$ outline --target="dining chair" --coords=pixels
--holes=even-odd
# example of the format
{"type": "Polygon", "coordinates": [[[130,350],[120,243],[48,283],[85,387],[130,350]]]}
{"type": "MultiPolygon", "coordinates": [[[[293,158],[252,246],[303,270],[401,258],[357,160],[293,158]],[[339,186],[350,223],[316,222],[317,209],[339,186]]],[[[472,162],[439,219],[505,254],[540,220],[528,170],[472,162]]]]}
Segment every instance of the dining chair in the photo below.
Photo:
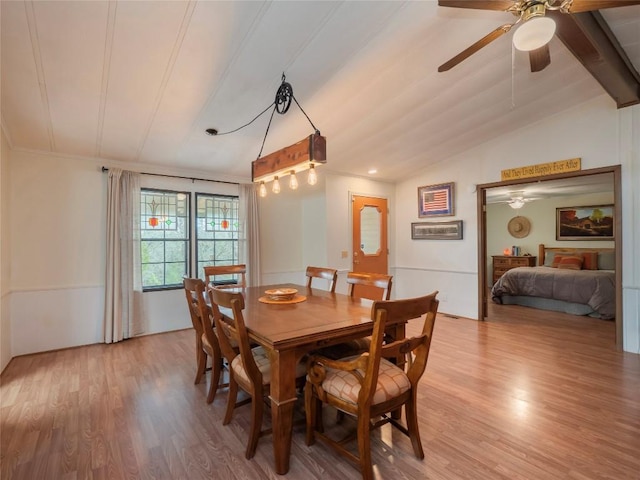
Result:
{"type": "Polygon", "coordinates": [[[410,438],[415,456],[423,460],[424,456],[418,428],[416,395],[419,381],[426,368],[438,305],[437,291],[426,296],[409,299],[374,302],[371,315],[374,325],[370,351],[366,353],[338,360],[315,356],[309,357],[307,382],[305,387],[306,435],[306,445],[314,445],[316,437],[360,466],[363,480],[373,479],[370,445],[370,431],[389,422],[410,438]],[[344,447],[349,436],[338,442],[325,433],[322,423],[322,403],[331,405],[340,411],[357,418],[357,456],[344,447]],[[405,321],[424,316],[424,323],[420,335],[383,344],[385,328],[388,321],[405,321]],[[406,426],[389,414],[403,406],[405,411],[406,426]],[[393,358],[402,368],[388,360],[393,358]]]}
{"type": "Polygon", "coordinates": [[[335,290],[337,281],[337,270],[332,268],[318,267],[308,266],[306,269],[307,284],[306,287],[311,288],[313,279],[316,278],[324,279],[329,281],[329,291],[334,294],[335,290]]]}
{"type": "MultiPolygon", "coordinates": [[[[389,300],[392,286],[392,276],[384,274],[353,272],[348,272],[346,280],[348,284],[348,295],[352,297],[365,298],[372,300],[389,300]],[[374,288],[356,289],[356,286],[367,287],[372,287],[374,288]]],[[[371,337],[365,337],[347,341],[342,343],[322,348],[316,352],[321,355],[332,359],[336,359],[352,355],[363,353],[369,350],[371,337]]],[[[386,338],[385,342],[392,339],[386,338]]]]}
{"type": "MultiPolygon", "coordinates": [[[[266,350],[262,346],[251,347],[244,319],[243,312],[245,306],[243,293],[216,288],[208,288],[215,324],[219,336],[221,349],[230,364],[229,394],[226,412],[223,421],[223,425],[229,424],[235,408],[247,402],[236,402],[239,387],[250,395],[252,408],[250,432],[245,455],[246,459],[251,459],[255,454],[259,437],[271,433],[271,429],[262,430],[262,421],[265,402],[263,400],[268,397],[270,389],[271,373],[270,359],[266,350]],[[226,322],[218,307],[230,309],[233,317],[232,322],[226,322]],[[232,347],[231,341],[238,342],[239,352],[235,351],[232,347]]],[[[297,365],[296,378],[304,378],[306,374],[306,363],[302,361],[297,365]]]]}
{"type": "Polygon", "coordinates": [[[211,380],[207,397],[207,403],[212,403],[215,397],[218,388],[225,386],[220,384],[221,373],[223,368],[223,358],[218,339],[213,328],[211,311],[205,300],[205,284],[201,279],[193,278],[184,278],[184,288],[192,322],[196,335],[196,358],[197,364],[195,384],[199,384],[206,370],[208,357],[211,357],[211,380]]]}
{"type": "Polygon", "coordinates": [[[390,298],[392,285],[392,276],[390,275],[374,273],[348,272],[346,280],[348,285],[348,294],[353,297],[364,298],[368,298],[372,300],[389,300],[390,298]],[[371,292],[372,289],[362,290],[356,286],[371,287],[379,289],[380,295],[366,292],[371,292]],[[358,294],[356,296],[356,290],[358,294]]]}
{"type": "Polygon", "coordinates": [[[212,285],[221,288],[229,288],[246,287],[246,273],[247,269],[245,264],[240,264],[236,265],[225,265],[203,266],[206,286],[212,285]],[[216,280],[215,277],[224,275],[226,278],[223,280],[216,280]],[[233,279],[228,278],[233,275],[233,279]]]}

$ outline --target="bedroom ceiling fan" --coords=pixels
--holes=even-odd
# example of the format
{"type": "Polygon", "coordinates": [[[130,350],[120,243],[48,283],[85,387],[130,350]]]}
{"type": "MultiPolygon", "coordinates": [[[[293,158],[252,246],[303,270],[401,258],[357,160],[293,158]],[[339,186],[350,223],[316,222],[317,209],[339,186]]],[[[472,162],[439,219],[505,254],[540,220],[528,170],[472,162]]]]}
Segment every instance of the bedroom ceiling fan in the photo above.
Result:
{"type": "Polygon", "coordinates": [[[540,198],[536,197],[525,197],[525,191],[514,191],[509,193],[509,199],[496,202],[497,203],[505,203],[515,210],[522,208],[525,204],[540,198]]]}
{"type": "Polygon", "coordinates": [[[517,18],[515,22],[503,24],[439,67],[438,72],[444,72],[454,67],[479,50],[517,26],[513,38],[514,45],[517,49],[529,52],[531,71],[536,72],[543,70],[550,64],[550,55],[548,43],[556,32],[556,27],[565,32],[560,38],[577,57],[592,54],[588,49],[595,50],[589,38],[585,35],[576,34],[574,25],[571,17],[577,14],[603,9],[636,5],[640,4],[640,0],[438,0],[438,6],[501,11],[512,13],[517,18]]]}

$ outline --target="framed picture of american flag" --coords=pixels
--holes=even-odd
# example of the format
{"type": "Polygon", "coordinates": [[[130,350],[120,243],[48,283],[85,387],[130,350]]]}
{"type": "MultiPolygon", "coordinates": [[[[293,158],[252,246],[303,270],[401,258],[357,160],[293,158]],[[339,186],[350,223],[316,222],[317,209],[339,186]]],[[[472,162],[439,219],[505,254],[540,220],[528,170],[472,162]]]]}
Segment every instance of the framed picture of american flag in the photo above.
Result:
{"type": "Polygon", "coordinates": [[[418,197],[419,217],[454,216],[454,182],[424,186],[418,187],[418,197]]]}

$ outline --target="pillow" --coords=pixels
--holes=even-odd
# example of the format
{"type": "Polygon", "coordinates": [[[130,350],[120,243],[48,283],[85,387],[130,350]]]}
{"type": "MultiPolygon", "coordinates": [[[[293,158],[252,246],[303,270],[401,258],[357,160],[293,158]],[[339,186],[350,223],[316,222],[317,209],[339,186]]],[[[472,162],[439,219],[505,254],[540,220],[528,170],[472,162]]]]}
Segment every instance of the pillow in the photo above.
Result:
{"type": "Polygon", "coordinates": [[[583,256],[564,256],[560,261],[557,268],[562,269],[581,270],[583,261],[583,256]]]}
{"type": "Polygon", "coordinates": [[[570,255],[565,254],[562,254],[556,253],[554,257],[552,262],[551,267],[555,268],[559,268],[558,267],[562,259],[570,255]]]}
{"type": "Polygon", "coordinates": [[[544,257],[544,266],[552,267],[553,262],[556,255],[556,252],[550,251],[546,251],[544,257]]]}
{"type": "Polygon", "coordinates": [[[581,254],[583,258],[583,270],[598,270],[598,252],[582,252],[581,254]]]}
{"type": "Polygon", "coordinates": [[[615,252],[598,252],[598,270],[615,270],[615,252]]]}

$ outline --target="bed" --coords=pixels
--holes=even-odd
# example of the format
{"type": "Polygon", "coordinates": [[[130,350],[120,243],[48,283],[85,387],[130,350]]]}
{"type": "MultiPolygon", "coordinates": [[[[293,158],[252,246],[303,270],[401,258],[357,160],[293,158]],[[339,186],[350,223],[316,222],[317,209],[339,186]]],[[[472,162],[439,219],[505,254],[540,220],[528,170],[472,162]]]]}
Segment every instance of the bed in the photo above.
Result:
{"type": "Polygon", "coordinates": [[[615,256],[613,248],[568,248],[546,247],[542,243],[539,247],[538,267],[518,267],[505,272],[492,287],[491,296],[493,301],[502,304],[513,304],[605,319],[614,319],[616,299],[615,292],[615,256]]]}

